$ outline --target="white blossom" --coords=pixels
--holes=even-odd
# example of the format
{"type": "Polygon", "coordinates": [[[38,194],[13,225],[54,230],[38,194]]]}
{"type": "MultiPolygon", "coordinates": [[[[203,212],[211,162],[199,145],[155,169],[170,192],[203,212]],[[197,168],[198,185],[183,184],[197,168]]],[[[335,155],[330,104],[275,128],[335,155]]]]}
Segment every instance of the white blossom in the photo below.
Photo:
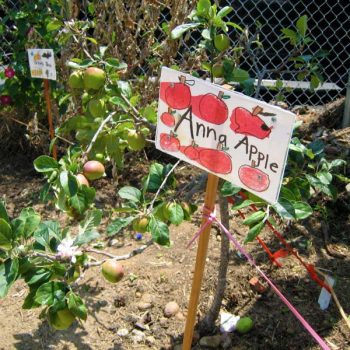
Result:
{"type": "Polygon", "coordinates": [[[74,239],[73,239],[68,236],[67,237],[63,239],[57,248],[57,256],[58,256],[64,259],[70,259],[72,263],[76,263],[76,255],[80,255],[81,253],[82,252],[78,251],[78,247],[73,245],[74,241],[74,239]]]}

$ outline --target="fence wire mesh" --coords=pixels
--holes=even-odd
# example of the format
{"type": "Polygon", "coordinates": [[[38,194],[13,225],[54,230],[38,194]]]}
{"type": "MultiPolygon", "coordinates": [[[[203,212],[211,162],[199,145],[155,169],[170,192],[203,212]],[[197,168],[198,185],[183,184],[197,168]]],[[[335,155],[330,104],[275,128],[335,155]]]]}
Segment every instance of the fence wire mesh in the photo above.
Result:
{"type": "MultiPolygon", "coordinates": [[[[260,37],[264,47],[264,54],[258,58],[260,65],[266,68],[267,73],[264,79],[273,80],[277,79],[276,75],[270,74],[288,55],[290,48],[287,42],[279,39],[282,28],[291,27],[301,15],[308,15],[309,36],[313,39],[310,49],[311,53],[315,53],[320,49],[328,51],[328,56],[321,60],[322,72],[326,83],[332,84],[330,89],[320,89],[313,91],[307,88],[284,89],[283,94],[288,104],[292,106],[299,105],[321,105],[344,95],[350,69],[350,38],[348,30],[350,26],[350,0],[335,0],[331,2],[327,0],[225,0],[217,2],[219,6],[231,6],[235,9],[230,15],[232,21],[246,28],[252,33],[256,30],[258,22],[261,26],[260,37]]],[[[143,37],[144,47],[139,39],[140,49],[126,45],[122,51],[121,49],[127,40],[122,40],[130,35],[127,23],[124,19],[123,26],[117,26],[118,15],[124,15],[139,10],[128,2],[100,1],[65,1],[70,4],[75,17],[81,21],[89,21],[93,15],[101,24],[104,20],[106,25],[100,27],[100,31],[94,31],[98,39],[111,35],[108,29],[108,21],[118,29],[119,43],[114,47],[116,55],[129,55],[129,65],[133,55],[147,55],[147,46],[155,45],[146,33],[143,37]],[[88,10],[92,3],[95,7],[95,13],[88,10]]],[[[172,19],[174,25],[182,23],[189,12],[196,2],[188,0],[181,1],[171,0],[160,1],[156,0],[140,0],[138,5],[148,8],[149,12],[144,13],[137,19],[147,21],[146,15],[156,16],[156,28],[148,28],[158,39],[164,35],[164,24],[172,19]]],[[[190,56],[185,52],[194,50],[193,45],[198,43],[201,39],[200,34],[193,31],[179,52],[175,45],[175,53],[168,61],[163,59],[163,64],[172,64],[176,63],[183,68],[190,56]]],[[[152,60],[138,61],[138,70],[147,75],[155,75],[158,68],[156,55],[152,60]]],[[[12,44],[3,34],[0,42],[0,61],[5,62],[10,60],[12,44]]],[[[259,97],[269,101],[275,99],[277,93],[275,89],[264,88],[259,97]]],[[[1,6],[21,11],[21,0],[0,2],[1,6]]],[[[296,81],[296,72],[289,70],[281,72],[281,80],[296,81]]],[[[256,73],[248,59],[242,62],[242,68],[248,69],[253,78],[256,73]]],[[[13,30],[7,22],[7,27],[1,24],[3,33],[13,30]]],[[[230,32],[233,45],[237,38],[230,32]]],[[[171,45],[169,40],[163,39],[166,44],[171,45]]]]}

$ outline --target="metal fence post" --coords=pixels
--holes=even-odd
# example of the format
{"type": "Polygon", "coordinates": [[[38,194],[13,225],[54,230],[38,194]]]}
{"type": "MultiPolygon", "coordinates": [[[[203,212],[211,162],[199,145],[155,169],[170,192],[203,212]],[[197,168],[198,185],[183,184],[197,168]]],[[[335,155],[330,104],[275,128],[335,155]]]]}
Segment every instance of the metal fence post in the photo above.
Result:
{"type": "Polygon", "coordinates": [[[347,84],[346,89],[346,94],[344,110],[343,118],[342,123],[342,128],[345,128],[350,126],[350,69],[349,71],[349,75],[347,84]]]}

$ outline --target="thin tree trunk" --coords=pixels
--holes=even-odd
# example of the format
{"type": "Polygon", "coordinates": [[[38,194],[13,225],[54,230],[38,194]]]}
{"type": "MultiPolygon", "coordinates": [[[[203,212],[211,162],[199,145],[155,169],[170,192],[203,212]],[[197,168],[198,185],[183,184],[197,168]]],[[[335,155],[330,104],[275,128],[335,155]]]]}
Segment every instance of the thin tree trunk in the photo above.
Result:
{"type": "MultiPolygon", "coordinates": [[[[218,318],[223,299],[226,286],[226,279],[229,261],[229,241],[227,237],[224,232],[221,232],[221,248],[220,263],[218,271],[218,280],[214,298],[211,306],[209,310],[204,319],[200,322],[199,326],[199,330],[201,334],[206,334],[213,331],[215,327],[215,322],[218,318]]],[[[221,221],[224,226],[229,230],[229,216],[228,203],[226,198],[222,196],[219,197],[219,202],[221,221]]]]}

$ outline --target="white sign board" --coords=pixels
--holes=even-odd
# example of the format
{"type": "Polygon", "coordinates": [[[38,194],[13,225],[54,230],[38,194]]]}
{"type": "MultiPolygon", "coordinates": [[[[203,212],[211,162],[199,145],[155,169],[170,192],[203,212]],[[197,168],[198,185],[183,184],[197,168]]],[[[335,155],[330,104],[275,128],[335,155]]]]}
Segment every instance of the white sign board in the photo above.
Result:
{"type": "Polygon", "coordinates": [[[163,67],[161,75],[156,140],[156,147],[164,152],[174,156],[222,178],[253,193],[271,203],[275,203],[278,198],[284,171],[295,118],[293,113],[242,94],[225,89],[219,86],[178,71],[163,67]]]}
{"type": "Polygon", "coordinates": [[[56,80],[56,71],[54,58],[54,54],[52,49],[28,49],[29,64],[32,78],[40,78],[45,79],[56,80]]]}
{"type": "MultiPolygon", "coordinates": [[[[0,73],[4,72],[7,67],[8,66],[0,66],[0,73]]],[[[5,79],[2,79],[0,75],[0,87],[5,84],[5,79]]]]}

